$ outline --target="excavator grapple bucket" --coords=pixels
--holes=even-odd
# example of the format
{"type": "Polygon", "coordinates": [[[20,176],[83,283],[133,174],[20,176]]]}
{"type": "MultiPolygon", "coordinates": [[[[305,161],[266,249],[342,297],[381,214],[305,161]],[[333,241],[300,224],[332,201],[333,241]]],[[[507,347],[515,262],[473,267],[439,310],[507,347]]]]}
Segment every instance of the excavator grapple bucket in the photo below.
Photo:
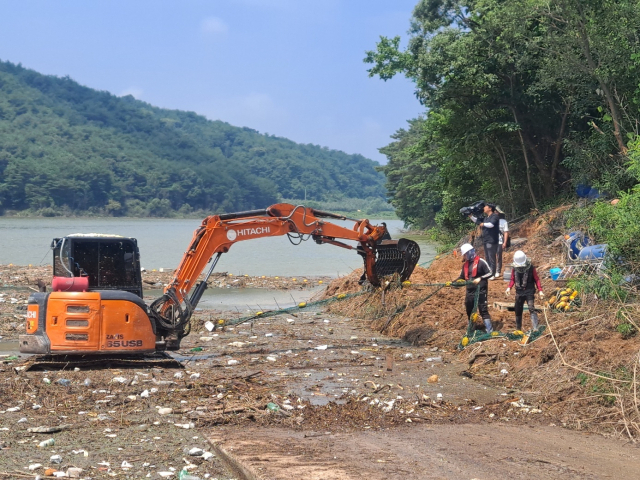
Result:
{"type": "Polygon", "coordinates": [[[402,238],[398,240],[385,240],[376,246],[376,251],[375,272],[378,279],[396,274],[400,276],[400,281],[408,280],[420,258],[420,249],[417,243],[408,239],[402,238]]]}

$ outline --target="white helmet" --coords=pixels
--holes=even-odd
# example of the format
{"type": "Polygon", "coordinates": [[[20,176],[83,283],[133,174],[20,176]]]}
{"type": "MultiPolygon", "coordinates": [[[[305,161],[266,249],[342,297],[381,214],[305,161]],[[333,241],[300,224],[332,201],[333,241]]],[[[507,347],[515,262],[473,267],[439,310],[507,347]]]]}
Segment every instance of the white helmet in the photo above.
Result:
{"type": "Polygon", "coordinates": [[[513,259],[514,264],[518,266],[523,266],[526,264],[527,258],[526,254],[522,251],[521,252],[520,250],[515,252],[513,259]]]}
{"type": "Polygon", "coordinates": [[[468,243],[464,243],[460,248],[461,254],[464,255],[470,251],[474,249],[472,245],[468,243]]]}

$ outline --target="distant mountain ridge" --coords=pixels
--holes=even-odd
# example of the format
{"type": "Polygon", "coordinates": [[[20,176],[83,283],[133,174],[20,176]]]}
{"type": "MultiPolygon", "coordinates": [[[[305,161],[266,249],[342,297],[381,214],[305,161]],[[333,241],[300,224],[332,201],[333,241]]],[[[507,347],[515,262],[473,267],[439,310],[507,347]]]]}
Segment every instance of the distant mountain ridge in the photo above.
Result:
{"type": "Polygon", "coordinates": [[[375,170],[377,163],[360,155],[351,155],[319,146],[298,144],[283,138],[261,134],[249,128],[235,127],[221,121],[211,121],[195,113],[157,108],[130,96],[121,97],[82,86],[70,78],[45,75],[12,63],[0,61],[0,213],[25,211],[44,214],[77,213],[166,216],[176,212],[187,214],[196,211],[215,213],[261,208],[286,198],[305,198],[317,201],[356,198],[385,199],[384,175],[375,170]]]}

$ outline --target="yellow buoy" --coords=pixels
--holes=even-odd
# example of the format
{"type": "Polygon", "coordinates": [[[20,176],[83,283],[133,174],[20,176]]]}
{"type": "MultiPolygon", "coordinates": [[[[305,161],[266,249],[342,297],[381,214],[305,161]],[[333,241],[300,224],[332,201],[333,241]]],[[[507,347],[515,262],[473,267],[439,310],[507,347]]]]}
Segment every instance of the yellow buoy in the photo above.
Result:
{"type": "Polygon", "coordinates": [[[280,278],[277,276],[273,278],[278,279],[280,278]]]}
{"type": "Polygon", "coordinates": [[[296,278],[292,278],[292,281],[296,281],[297,279],[296,278]]]}
{"type": "Polygon", "coordinates": [[[307,306],[307,303],[305,302],[300,302],[298,305],[299,308],[303,308],[307,306]]]}
{"type": "Polygon", "coordinates": [[[320,284],[321,284],[324,282],[321,280],[317,282],[320,284]]]}
{"type": "Polygon", "coordinates": [[[220,325],[223,325],[225,322],[225,320],[223,319],[219,319],[217,323],[220,325]]]}
{"type": "Polygon", "coordinates": [[[524,335],[524,332],[519,330],[516,330],[512,333],[515,335],[524,335]]]}
{"type": "Polygon", "coordinates": [[[401,283],[403,284],[401,285],[406,286],[410,286],[411,284],[411,282],[407,280],[401,283]]]}
{"type": "Polygon", "coordinates": [[[340,294],[338,294],[337,297],[338,299],[342,299],[346,298],[346,294],[342,293],[340,294]]]}
{"type": "Polygon", "coordinates": [[[262,311],[258,311],[256,314],[256,316],[259,316],[263,314],[263,312],[262,311]]]}
{"type": "Polygon", "coordinates": [[[463,338],[461,342],[462,346],[465,347],[467,346],[469,342],[469,338],[467,336],[463,337],[463,338]]]}
{"type": "Polygon", "coordinates": [[[491,333],[491,337],[492,336],[494,337],[499,335],[500,333],[496,331],[494,331],[491,333]]]}

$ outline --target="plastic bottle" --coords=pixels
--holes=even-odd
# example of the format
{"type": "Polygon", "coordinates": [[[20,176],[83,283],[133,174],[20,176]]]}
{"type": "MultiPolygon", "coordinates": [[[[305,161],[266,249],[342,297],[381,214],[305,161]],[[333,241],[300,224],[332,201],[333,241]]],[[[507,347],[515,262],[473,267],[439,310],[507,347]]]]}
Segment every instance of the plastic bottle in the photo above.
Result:
{"type": "Polygon", "coordinates": [[[39,443],[38,446],[40,448],[45,448],[50,446],[54,446],[55,442],[56,441],[52,438],[50,438],[39,443]]]}
{"type": "Polygon", "coordinates": [[[267,405],[267,409],[273,412],[277,412],[281,409],[280,408],[277,404],[270,402],[267,405]]]}
{"type": "Polygon", "coordinates": [[[180,472],[179,475],[179,480],[200,480],[200,477],[190,475],[188,471],[187,470],[183,468],[180,472]]]}

